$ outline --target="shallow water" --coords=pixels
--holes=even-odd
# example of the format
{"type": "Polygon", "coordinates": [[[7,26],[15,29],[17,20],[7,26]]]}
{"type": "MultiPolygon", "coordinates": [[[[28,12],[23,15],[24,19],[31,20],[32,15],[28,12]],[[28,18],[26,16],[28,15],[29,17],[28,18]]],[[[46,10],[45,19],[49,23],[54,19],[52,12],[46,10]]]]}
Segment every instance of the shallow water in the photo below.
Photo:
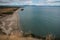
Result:
{"type": "Polygon", "coordinates": [[[50,33],[56,36],[56,37],[60,37],[60,7],[54,7],[44,6],[46,7],[42,6],[44,7],[40,6],[28,6],[24,8],[24,11],[19,12],[20,19],[20,23],[22,24],[20,24],[23,31],[28,32],[30,31],[36,35],[45,36],[49,33],[50,33]]]}

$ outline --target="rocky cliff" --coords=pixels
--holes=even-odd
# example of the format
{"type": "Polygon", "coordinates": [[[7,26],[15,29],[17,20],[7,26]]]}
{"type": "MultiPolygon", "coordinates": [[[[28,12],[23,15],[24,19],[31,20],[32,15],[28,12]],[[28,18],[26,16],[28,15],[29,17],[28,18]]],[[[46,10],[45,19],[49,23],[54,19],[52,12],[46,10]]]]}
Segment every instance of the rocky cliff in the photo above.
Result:
{"type": "Polygon", "coordinates": [[[0,8],[0,32],[8,35],[9,34],[12,32],[16,31],[17,29],[18,31],[18,13],[17,12],[19,8],[0,8]]]}
{"type": "MultiPolygon", "coordinates": [[[[18,15],[18,11],[20,11],[20,9],[18,8],[0,8],[0,40],[44,40],[42,38],[40,39],[39,37],[39,39],[33,34],[29,33],[25,33],[19,32],[20,28],[19,30],[19,20],[17,19],[19,19],[18,15]]],[[[21,9],[22,12],[24,9],[21,9]]]]}

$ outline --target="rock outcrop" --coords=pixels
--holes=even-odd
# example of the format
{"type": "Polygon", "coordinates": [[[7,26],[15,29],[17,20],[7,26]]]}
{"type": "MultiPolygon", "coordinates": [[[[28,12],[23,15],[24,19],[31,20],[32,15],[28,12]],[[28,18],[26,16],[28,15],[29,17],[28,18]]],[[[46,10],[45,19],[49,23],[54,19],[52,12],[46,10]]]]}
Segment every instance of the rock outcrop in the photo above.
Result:
{"type": "MultiPolygon", "coordinates": [[[[25,32],[24,36],[21,32],[18,31],[20,30],[18,26],[19,26],[18,21],[18,10],[19,12],[18,8],[4,8],[0,9],[0,33],[5,34],[7,35],[0,35],[0,40],[40,40],[36,38],[34,38],[30,36],[31,34],[26,34],[25,32]],[[26,36],[28,37],[23,37],[26,36]]],[[[22,12],[24,9],[21,9],[22,12]]],[[[32,35],[33,35],[34,34],[32,34],[32,35]]]]}
{"type": "Polygon", "coordinates": [[[17,11],[18,8],[0,8],[0,32],[1,32],[8,35],[12,32],[13,32],[17,30],[18,30],[18,12],[17,14],[18,9],[17,11]]]}

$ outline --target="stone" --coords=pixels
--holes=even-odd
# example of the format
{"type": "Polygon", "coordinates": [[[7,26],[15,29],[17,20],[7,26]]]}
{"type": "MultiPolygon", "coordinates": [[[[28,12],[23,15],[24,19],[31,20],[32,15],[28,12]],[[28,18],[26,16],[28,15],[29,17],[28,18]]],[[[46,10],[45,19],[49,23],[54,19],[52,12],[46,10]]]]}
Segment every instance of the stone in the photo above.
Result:
{"type": "Polygon", "coordinates": [[[3,8],[5,9],[0,9],[1,10],[0,15],[0,30],[1,28],[0,32],[1,30],[3,34],[4,33],[8,35],[12,32],[18,30],[18,12],[17,10],[16,12],[17,8],[3,8]],[[11,14],[10,14],[6,12],[11,12],[11,14]],[[6,13],[7,13],[7,14],[6,15],[6,13]]]}

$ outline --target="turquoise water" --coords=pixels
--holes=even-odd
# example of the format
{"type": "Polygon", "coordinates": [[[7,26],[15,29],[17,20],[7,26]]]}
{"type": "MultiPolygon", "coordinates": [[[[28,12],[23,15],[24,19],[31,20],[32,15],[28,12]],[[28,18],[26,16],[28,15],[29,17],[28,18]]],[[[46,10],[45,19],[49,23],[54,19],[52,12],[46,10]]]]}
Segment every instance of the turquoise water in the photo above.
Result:
{"type": "Polygon", "coordinates": [[[48,34],[49,33],[51,33],[57,37],[60,37],[60,7],[52,7],[44,6],[46,7],[42,6],[44,7],[40,6],[28,6],[24,8],[24,11],[19,12],[20,18],[20,24],[23,31],[27,32],[31,31],[32,32],[36,35],[39,35],[44,36],[48,34]]]}

